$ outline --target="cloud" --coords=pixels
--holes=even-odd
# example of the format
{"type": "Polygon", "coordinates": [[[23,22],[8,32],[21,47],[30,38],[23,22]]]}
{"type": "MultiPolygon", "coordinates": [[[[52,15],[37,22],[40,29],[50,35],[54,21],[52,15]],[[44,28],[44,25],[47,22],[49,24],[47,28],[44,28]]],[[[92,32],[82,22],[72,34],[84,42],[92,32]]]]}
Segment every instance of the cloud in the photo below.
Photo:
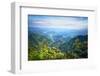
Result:
{"type": "MultiPolygon", "coordinates": [[[[48,16],[42,19],[40,15],[40,18],[37,19],[35,20],[33,19],[32,22],[33,28],[35,26],[43,28],[42,27],[47,27],[47,28],[68,28],[68,29],[84,29],[84,28],[87,28],[88,24],[87,18],[85,19],[84,18],[79,18],[79,19],[78,18],[73,18],[73,17],[58,17],[58,18],[57,17],[48,17],[48,16]]],[[[34,18],[34,17],[33,17],[34,18]]]]}

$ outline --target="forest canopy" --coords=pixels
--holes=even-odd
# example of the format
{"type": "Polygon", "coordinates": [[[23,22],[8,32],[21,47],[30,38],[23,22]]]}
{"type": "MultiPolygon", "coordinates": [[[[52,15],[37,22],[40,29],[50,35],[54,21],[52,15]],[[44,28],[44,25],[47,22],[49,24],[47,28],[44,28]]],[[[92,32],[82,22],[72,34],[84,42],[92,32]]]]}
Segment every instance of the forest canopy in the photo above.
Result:
{"type": "Polygon", "coordinates": [[[55,42],[54,42],[49,38],[45,36],[39,35],[41,34],[31,33],[28,38],[29,38],[28,45],[28,60],[39,60],[54,59],[67,59],[82,58],[87,58],[88,54],[87,56],[87,43],[88,45],[87,40],[87,35],[83,36],[77,36],[73,38],[68,41],[67,40],[63,40],[63,38],[60,38],[60,40],[55,42]]]}

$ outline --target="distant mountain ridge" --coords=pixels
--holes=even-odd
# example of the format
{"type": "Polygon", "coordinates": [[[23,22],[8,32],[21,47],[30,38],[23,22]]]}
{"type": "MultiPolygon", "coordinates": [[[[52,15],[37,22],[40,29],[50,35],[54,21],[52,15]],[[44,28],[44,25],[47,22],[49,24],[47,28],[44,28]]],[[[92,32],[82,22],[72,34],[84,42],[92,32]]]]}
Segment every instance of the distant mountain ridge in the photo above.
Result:
{"type": "Polygon", "coordinates": [[[88,32],[87,29],[80,29],[76,30],[68,29],[62,29],[58,28],[60,29],[54,28],[39,28],[35,27],[33,28],[30,27],[28,28],[29,32],[37,33],[41,33],[42,35],[51,37],[53,41],[53,38],[55,38],[59,36],[60,37],[68,37],[72,38],[78,35],[87,35],[88,32]]]}

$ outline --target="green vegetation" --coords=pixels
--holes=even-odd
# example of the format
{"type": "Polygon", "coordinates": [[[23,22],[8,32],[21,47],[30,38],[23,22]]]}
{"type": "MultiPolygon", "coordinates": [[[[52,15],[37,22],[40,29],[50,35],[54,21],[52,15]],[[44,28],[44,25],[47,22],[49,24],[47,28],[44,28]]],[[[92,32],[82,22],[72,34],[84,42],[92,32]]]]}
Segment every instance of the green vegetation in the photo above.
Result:
{"type": "Polygon", "coordinates": [[[28,60],[47,60],[51,59],[49,60],[54,59],[71,59],[82,58],[86,58],[88,57],[87,50],[87,35],[83,36],[77,36],[73,38],[68,41],[66,39],[64,40],[60,38],[61,39],[57,42],[53,42],[50,38],[37,33],[38,34],[34,33],[29,33],[28,38],[28,60]],[[60,42],[61,40],[63,42],[60,42]],[[60,43],[58,44],[59,41],[60,43]]]}

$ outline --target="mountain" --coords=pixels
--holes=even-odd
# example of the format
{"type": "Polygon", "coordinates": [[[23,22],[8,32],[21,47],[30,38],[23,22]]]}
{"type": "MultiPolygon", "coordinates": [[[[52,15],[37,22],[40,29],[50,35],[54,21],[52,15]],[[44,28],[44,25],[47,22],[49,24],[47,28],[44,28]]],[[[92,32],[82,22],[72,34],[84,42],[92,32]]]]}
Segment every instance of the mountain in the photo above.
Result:
{"type": "Polygon", "coordinates": [[[51,38],[52,41],[55,42],[53,41],[58,41],[62,39],[60,38],[68,40],[71,38],[74,38],[75,36],[82,35],[87,35],[88,32],[87,29],[80,29],[76,30],[74,29],[73,31],[73,29],[59,28],[45,28],[41,27],[43,28],[34,27],[30,27],[28,28],[29,32],[41,34],[41,35],[46,36],[50,38],[51,38]]]}
{"type": "Polygon", "coordinates": [[[52,59],[53,56],[55,59],[55,55],[58,58],[63,58],[67,59],[76,58],[88,58],[88,36],[87,32],[88,33],[87,29],[73,30],[64,29],[48,28],[28,28],[28,46],[29,60],[32,56],[33,59],[41,59],[42,57],[46,58],[45,57],[52,59]]]}

